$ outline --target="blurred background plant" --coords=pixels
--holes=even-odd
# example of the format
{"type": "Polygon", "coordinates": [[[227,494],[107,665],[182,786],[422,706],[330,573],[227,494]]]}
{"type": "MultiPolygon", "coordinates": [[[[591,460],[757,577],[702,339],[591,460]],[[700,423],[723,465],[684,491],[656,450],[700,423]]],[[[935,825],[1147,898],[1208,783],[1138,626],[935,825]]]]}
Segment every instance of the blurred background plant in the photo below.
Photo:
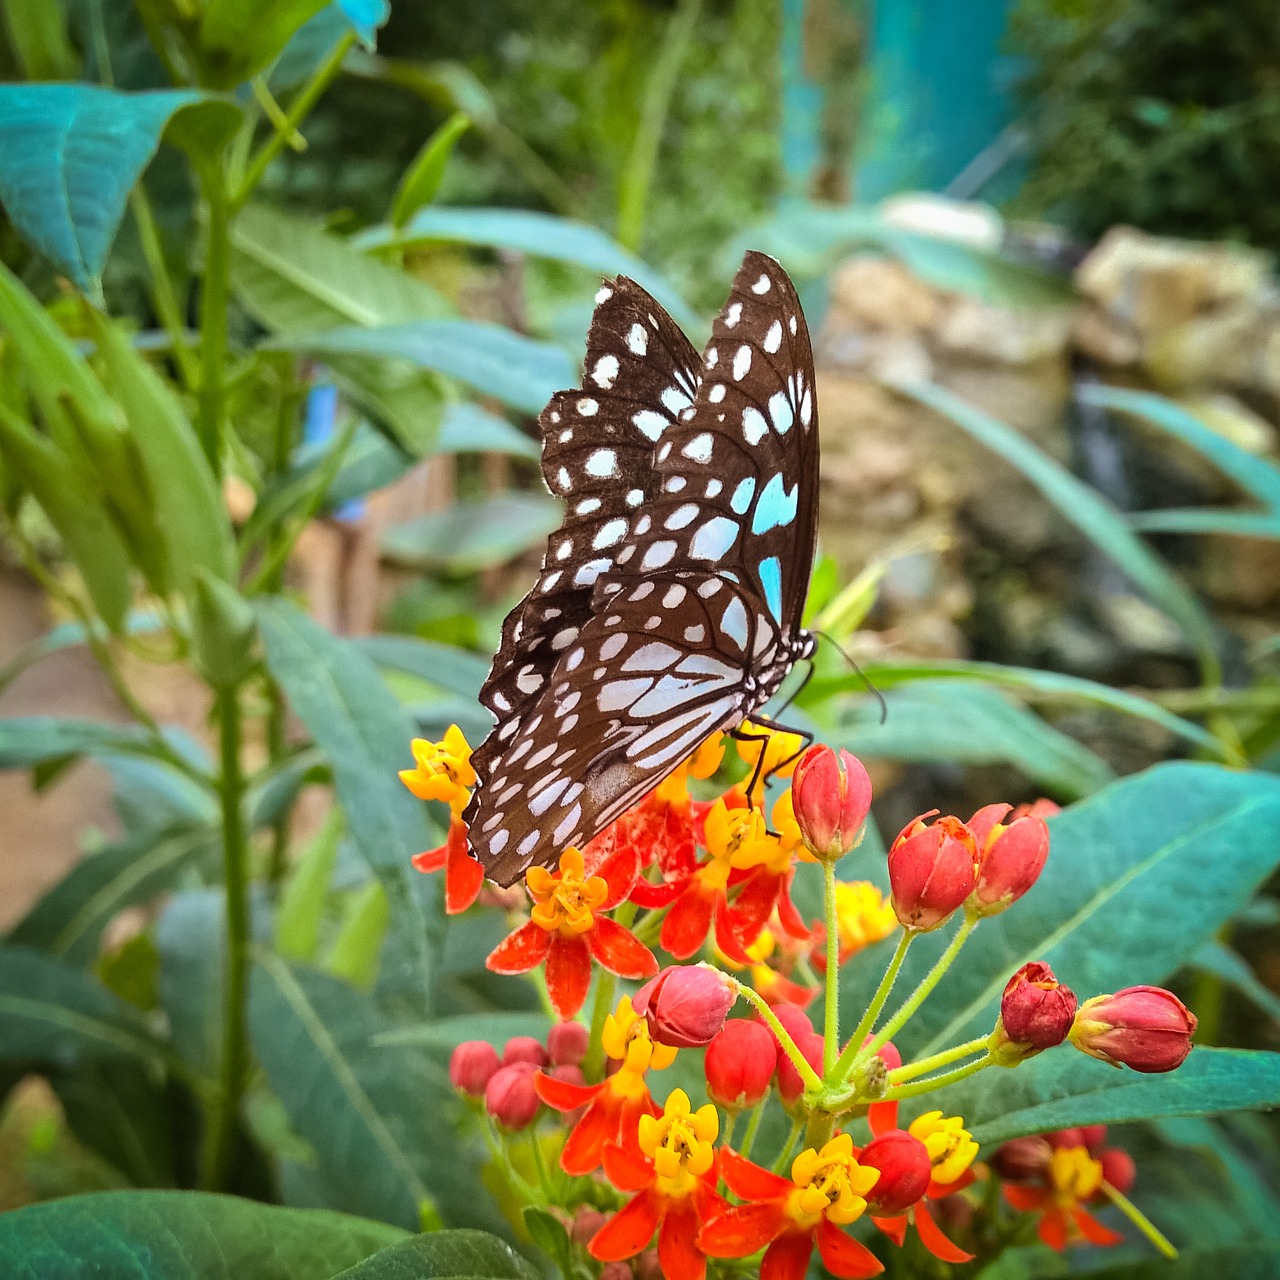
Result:
{"type": "MultiPolygon", "coordinates": [[[[497,913],[446,921],[436,883],[409,870],[408,857],[441,837],[395,780],[413,734],[488,727],[475,698],[505,612],[524,589],[560,510],[539,482],[535,415],[553,390],[571,384],[600,275],[634,275],[700,340],[744,245],[775,253],[800,283],[817,341],[824,448],[822,547],[809,612],[886,696],[888,719],[832,647],[791,716],[863,756],[877,775],[876,819],[891,831],[934,802],[965,813],[995,799],[1119,804],[1139,770],[1185,757],[1250,771],[1232,821],[1263,805],[1280,759],[1280,469],[1280,307],[1271,268],[1275,25],[1260,6],[1016,4],[931,5],[922,0],[491,2],[464,11],[404,2],[1,0],[0,12],[0,494],[4,515],[0,689],[6,949],[0,953],[0,1085],[15,1092],[0,1130],[3,1204],[94,1186],[205,1186],[398,1222],[503,1223],[470,1161],[440,1162],[455,1137],[444,1059],[458,1040],[541,1032],[534,991],[492,981],[481,961],[501,932],[497,913]]],[[[1273,1049],[1279,1024],[1275,906],[1266,851],[1250,855],[1244,906],[1193,928],[1179,982],[1209,1043],[1273,1049]]],[[[1165,1196],[1186,1202],[1185,1161],[1214,1166],[1214,1205],[1248,1203],[1249,1230],[1275,1237],[1268,1123],[1244,1117],[1135,1131],[1165,1196]]]]}

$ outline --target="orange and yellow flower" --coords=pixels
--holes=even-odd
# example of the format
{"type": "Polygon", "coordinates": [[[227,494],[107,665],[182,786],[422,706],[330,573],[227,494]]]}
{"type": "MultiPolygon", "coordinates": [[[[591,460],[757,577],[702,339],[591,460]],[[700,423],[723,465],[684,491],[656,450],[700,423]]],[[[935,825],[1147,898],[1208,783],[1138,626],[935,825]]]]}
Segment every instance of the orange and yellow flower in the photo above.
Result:
{"type": "Polygon", "coordinates": [[[461,817],[477,779],[471,763],[471,748],[459,726],[451,725],[440,742],[416,739],[410,744],[416,764],[413,769],[400,771],[399,778],[418,799],[442,801],[451,808],[450,824],[445,845],[414,855],[411,865],[425,873],[445,869],[445,896],[447,914],[457,914],[472,906],[484,882],[483,868],[468,852],[468,833],[461,817]]]}
{"type": "Polygon", "coordinates": [[[1082,1145],[1053,1149],[1044,1173],[1044,1185],[1004,1184],[1003,1191],[1006,1201],[1018,1211],[1038,1213],[1037,1232],[1041,1241],[1053,1249],[1061,1251],[1072,1244],[1081,1243],[1108,1246],[1121,1243],[1122,1237],[1102,1224],[1083,1205],[1101,1192],[1104,1179],[1103,1164],[1082,1145]]]}

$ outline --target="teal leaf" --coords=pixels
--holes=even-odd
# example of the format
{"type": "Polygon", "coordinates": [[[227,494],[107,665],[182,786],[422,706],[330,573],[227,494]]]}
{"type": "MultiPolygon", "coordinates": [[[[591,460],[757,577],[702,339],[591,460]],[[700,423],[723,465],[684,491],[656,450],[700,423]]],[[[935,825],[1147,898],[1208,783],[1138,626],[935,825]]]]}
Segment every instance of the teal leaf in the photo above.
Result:
{"type": "Polygon", "coordinates": [[[389,1247],[343,1272],[334,1280],[442,1280],[455,1277],[467,1280],[537,1280],[539,1273],[506,1243],[481,1231],[456,1230],[433,1232],[389,1247]]]}
{"type": "MultiPolygon", "coordinates": [[[[85,293],[94,293],[134,185],[156,151],[169,120],[178,112],[211,101],[193,89],[127,93],[88,84],[51,84],[12,84],[0,86],[0,199],[18,231],[85,293]]],[[[219,103],[217,111],[239,111],[227,103],[219,103]]]]}
{"type": "Polygon", "coordinates": [[[476,698],[490,668],[490,661],[478,655],[444,643],[407,636],[384,634],[361,638],[355,642],[378,666],[418,677],[452,693],[471,700],[476,698]]]}
{"type": "Polygon", "coordinates": [[[146,731],[136,726],[66,718],[40,717],[16,717],[0,721],[0,769],[27,768],[46,761],[85,754],[118,753],[148,753],[152,740],[146,731]]]}
{"type": "Polygon", "coordinates": [[[139,1280],[318,1280],[328,1280],[342,1270],[404,1236],[393,1227],[332,1212],[280,1208],[233,1197],[186,1191],[115,1191],[61,1198],[0,1215],[0,1270],[10,1280],[139,1280]]]}
{"type": "Polygon", "coordinates": [[[1241,994],[1270,1019],[1280,1024],[1280,997],[1260,981],[1243,957],[1233,949],[1216,940],[1210,940],[1200,947],[1190,959],[1190,966],[1204,973],[1211,974],[1241,994]]]}
{"type": "Polygon", "coordinates": [[[597,228],[569,218],[526,210],[482,208],[432,207],[421,210],[399,232],[392,226],[373,227],[356,238],[363,248],[407,247],[436,241],[515,250],[537,256],[574,264],[604,275],[627,275],[644,287],[665,307],[683,328],[698,329],[700,320],[672,285],[660,274],[597,228]]]}
{"type": "Polygon", "coordinates": [[[376,46],[377,32],[388,20],[391,8],[390,0],[334,0],[333,7],[340,11],[365,46],[371,50],[376,46]]]}
{"type": "Polygon", "coordinates": [[[498,325],[459,320],[425,320],[409,323],[367,328],[348,326],[274,339],[266,345],[272,349],[300,351],[324,358],[369,357],[398,359],[455,379],[518,410],[538,414],[553,394],[575,382],[572,364],[562,348],[528,338],[498,325]]]}
{"type": "Polygon", "coordinates": [[[558,501],[544,494],[512,492],[473,502],[458,502],[442,511],[430,513],[384,530],[380,548],[386,557],[405,566],[459,573],[472,572],[510,561],[540,543],[563,523],[563,508],[558,501]]]}
{"type": "Polygon", "coordinates": [[[176,893],[163,909],[155,928],[155,941],[160,960],[158,985],[161,1007],[165,1010],[173,1047],[187,1064],[210,1079],[215,1079],[221,1058],[223,938],[225,927],[225,896],[221,889],[199,889],[176,893]]]}
{"type": "Polygon", "coordinates": [[[505,419],[471,402],[464,401],[451,403],[445,410],[433,451],[441,453],[496,452],[525,458],[535,461],[540,457],[540,446],[536,439],[519,430],[505,419]]]}

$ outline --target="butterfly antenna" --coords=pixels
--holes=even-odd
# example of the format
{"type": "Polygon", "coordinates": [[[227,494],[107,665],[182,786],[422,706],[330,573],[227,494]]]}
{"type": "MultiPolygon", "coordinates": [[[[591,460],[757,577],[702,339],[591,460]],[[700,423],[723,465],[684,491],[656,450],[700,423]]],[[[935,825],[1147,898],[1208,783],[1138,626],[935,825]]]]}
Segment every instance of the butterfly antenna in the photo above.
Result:
{"type": "Polygon", "coordinates": [[[883,695],[857,664],[833,637],[822,631],[815,631],[814,634],[830,644],[844,658],[846,662],[862,681],[868,692],[874,696],[880,706],[880,723],[883,727],[887,720],[888,710],[887,703],[883,695]]]}

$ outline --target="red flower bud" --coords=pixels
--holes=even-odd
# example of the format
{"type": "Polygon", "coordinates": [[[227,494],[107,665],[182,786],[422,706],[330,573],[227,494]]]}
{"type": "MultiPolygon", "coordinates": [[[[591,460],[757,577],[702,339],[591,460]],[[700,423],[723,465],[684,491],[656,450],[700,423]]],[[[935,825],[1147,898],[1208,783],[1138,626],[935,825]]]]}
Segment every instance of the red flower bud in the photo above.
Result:
{"type": "Polygon", "coordinates": [[[553,1026],[548,1034],[547,1045],[550,1060],[555,1066],[580,1064],[586,1055],[589,1042],[589,1031],[583,1024],[575,1021],[564,1021],[553,1026]]]}
{"type": "Polygon", "coordinates": [[[655,1042],[677,1048],[698,1047],[708,1044],[724,1025],[729,1011],[737,997],[737,983],[712,965],[701,963],[694,965],[671,966],[660,973],[638,991],[632,1002],[633,1010],[647,1020],[650,1036],[655,1042]]]}
{"type": "Polygon", "coordinates": [[[450,1059],[449,1072],[451,1082],[456,1089],[470,1096],[478,1098],[484,1095],[488,1083],[499,1067],[498,1055],[494,1047],[485,1041],[474,1040],[461,1042],[453,1051],[450,1059]]]}
{"type": "Polygon", "coordinates": [[[1173,1070],[1183,1062],[1191,1050],[1197,1019],[1177,997],[1167,990],[1151,986],[1135,986],[1116,993],[1094,997],[1079,1008],[1070,1033],[1071,1042],[1084,1052],[1113,1064],[1124,1065],[1142,1073],[1158,1073],[1173,1070]]]}
{"type": "Polygon", "coordinates": [[[1019,969],[1007,983],[1001,1002],[1000,1025],[1004,1035],[996,1034],[999,1041],[1006,1040],[1025,1052],[1011,1058],[1013,1062],[1062,1043],[1071,1029],[1077,1006],[1076,997],[1070,989],[1057,982],[1049,966],[1041,962],[1031,962],[1019,969]]]}
{"type": "Polygon", "coordinates": [[[518,1036],[508,1040],[504,1048],[502,1062],[504,1066],[520,1063],[527,1063],[537,1067],[542,1067],[548,1064],[547,1050],[538,1040],[530,1036],[518,1036]]]}
{"type": "Polygon", "coordinates": [[[1097,1157],[1105,1142],[1107,1134],[1107,1125],[1080,1126],[1079,1131],[1082,1143],[1091,1155],[1097,1157]]]}
{"type": "Polygon", "coordinates": [[[931,1181],[932,1169],[928,1150],[923,1142],[904,1130],[892,1130],[874,1139],[857,1157],[859,1166],[880,1169],[880,1177],[865,1197],[870,1211],[877,1216],[892,1216],[904,1211],[923,1197],[931,1181]]]}
{"type": "Polygon", "coordinates": [[[975,837],[977,850],[977,878],[970,905],[980,915],[992,915],[1001,912],[1027,892],[1039,877],[1049,853],[1049,831],[1041,816],[1022,816],[1006,825],[1002,820],[1010,813],[1011,805],[988,805],[975,813],[968,825],[975,837]]]}
{"type": "Polygon", "coordinates": [[[534,1084],[536,1068],[527,1061],[499,1067],[490,1080],[485,1091],[485,1106],[489,1114],[498,1124],[511,1131],[518,1131],[527,1127],[534,1119],[541,1105],[534,1084]]]}
{"type": "Polygon", "coordinates": [[[923,821],[937,810],[916,819],[899,834],[888,853],[888,868],[892,891],[892,905],[903,928],[924,932],[939,928],[969,896],[975,885],[975,844],[973,835],[959,819],[951,816],[941,817],[930,826],[923,821]]]}
{"type": "Polygon", "coordinates": [[[580,1086],[586,1083],[584,1074],[580,1066],[576,1064],[561,1064],[552,1066],[547,1073],[551,1078],[580,1086]]]}
{"type": "Polygon", "coordinates": [[[1012,811],[1012,819],[1016,820],[1028,816],[1044,818],[1052,817],[1061,812],[1061,806],[1051,799],[1042,797],[1033,802],[1019,805],[1012,811]]]}
{"type": "Polygon", "coordinates": [[[1085,1132],[1082,1127],[1070,1127],[1060,1130],[1050,1131],[1042,1135],[1053,1149],[1066,1149],[1086,1146],[1085,1132]]]}
{"type": "MultiPolygon", "coordinates": [[[[780,1052],[777,1061],[777,1076],[779,1093],[785,1107],[789,1109],[800,1099],[805,1086],[796,1066],[785,1052],[780,1052]]],[[[813,1032],[796,1038],[796,1046],[810,1066],[821,1076],[823,1068],[824,1038],[813,1032]]]]}
{"type": "Polygon", "coordinates": [[[1041,1180],[1047,1170],[1052,1152],[1051,1135],[1023,1137],[1011,1140],[1001,1145],[992,1156],[990,1163],[999,1177],[1009,1182],[1029,1182],[1041,1180]]]}
{"type": "Polygon", "coordinates": [[[657,1249],[648,1249],[641,1252],[631,1263],[634,1280],[666,1280],[657,1249]]]}
{"type": "Polygon", "coordinates": [[[753,1107],[762,1100],[769,1090],[778,1060],[777,1043],[764,1025],[755,1021],[740,1019],[728,1021],[707,1047],[704,1064],[709,1098],[721,1107],[737,1110],[753,1107]]]}
{"type": "MultiPolygon", "coordinates": [[[[814,1027],[808,1014],[798,1006],[793,1004],[780,1004],[772,1008],[773,1014],[796,1043],[814,1033],[814,1027]]],[[[772,1038],[780,1053],[781,1047],[768,1024],[761,1022],[772,1038]]]]}
{"type": "Polygon", "coordinates": [[[608,1217],[601,1211],[590,1205],[580,1205],[575,1209],[569,1232],[570,1237],[577,1243],[586,1245],[605,1223],[608,1217]]]}
{"type": "Polygon", "coordinates": [[[791,790],[794,813],[806,846],[817,859],[830,861],[841,857],[855,846],[867,818],[872,798],[871,781],[863,764],[846,750],[835,751],[825,745],[814,745],[802,756],[794,771],[791,790]]]}
{"type": "Polygon", "coordinates": [[[1097,1156],[1102,1166],[1104,1181],[1123,1194],[1127,1194],[1132,1187],[1136,1177],[1136,1164],[1127,1152],[1118,1148],[1110,1148],[1100,1152],[1097,1156]]]}

